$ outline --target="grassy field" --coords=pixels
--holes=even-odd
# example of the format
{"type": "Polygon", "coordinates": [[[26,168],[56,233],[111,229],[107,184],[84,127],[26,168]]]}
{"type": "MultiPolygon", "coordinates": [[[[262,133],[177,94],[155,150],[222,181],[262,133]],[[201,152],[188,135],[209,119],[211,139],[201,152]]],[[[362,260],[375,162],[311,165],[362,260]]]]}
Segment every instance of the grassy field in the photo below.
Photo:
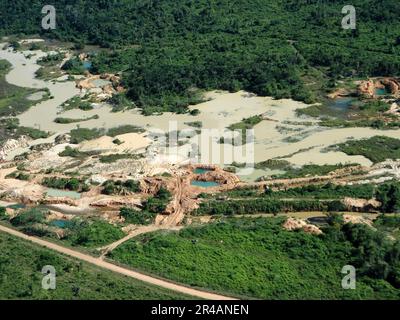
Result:
{"type": "Polygon", "coordinates": [[[388,137],[382,136],[376,136],[368,139],[349,141],[345,143],[338,145],[338,149],[343,152],[349,155],[361,155],[369,159],[375,163],[381,162],[388,159],[400,159],[400,140],[388,137]]]}
{"type": "MultiPolygon", "coordinates": [[[[207,288],[237,296],[270,299],[377,299],[382,298],[399,299],[399,292],[385,280],[362,274],[357,277],[357,290],[342,290],[341,285],[341,270],[344,265],[351,264],[358,266],[356,262],[358,246],[350,240],[345,239],[346,232],[333,228],[323,236],[316,236],[300,232],[287,232],[281,227],[282,219],[272,218],[243,218],[239,219],[225,219],[221,222],[199,227],[188,227],[177,233],[161,232],[140,236],[124,244],[111,253],[110,257],[118,262],[177,281],[194,286],[207,288]]],[[[373,237],[368,230],[356,230],[353,234],[364,234],[373,237]]],[[[365,260],[369,259],[369,252],[367,246],[364,252],[365,260]]]]}
{"type": "Polygon", "coordinates": [[[107,271],[62,255],[7,235],[0,233],[0,299],[55,299],[59,300],[84,299],[140,300],[145,299],[187,299],[188,297],[142,283],[142,282],[107,271]],[[41,270],[44,265],[51,265],[56,268],[57,276],[57,290],[43,290],[41,286],[42,277],[41,270]]]}

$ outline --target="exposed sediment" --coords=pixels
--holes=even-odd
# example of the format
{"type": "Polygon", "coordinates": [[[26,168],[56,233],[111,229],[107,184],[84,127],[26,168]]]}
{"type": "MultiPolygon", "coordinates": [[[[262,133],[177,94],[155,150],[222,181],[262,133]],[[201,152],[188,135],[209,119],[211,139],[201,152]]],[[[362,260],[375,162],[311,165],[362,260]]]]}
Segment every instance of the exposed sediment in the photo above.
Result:
{"type": "Polygon", "coordinates": [[[374,79],[370,79],[366,81],[361,82],[358,87],[358,93],[365,96],[369,98],[377,98],[376,89],[386,89],[389,94],[395,96],[393,97],[398,97],[400,93],[400,79],[396,78],[391,78],[387,77],[387,78],[374,79]]]}

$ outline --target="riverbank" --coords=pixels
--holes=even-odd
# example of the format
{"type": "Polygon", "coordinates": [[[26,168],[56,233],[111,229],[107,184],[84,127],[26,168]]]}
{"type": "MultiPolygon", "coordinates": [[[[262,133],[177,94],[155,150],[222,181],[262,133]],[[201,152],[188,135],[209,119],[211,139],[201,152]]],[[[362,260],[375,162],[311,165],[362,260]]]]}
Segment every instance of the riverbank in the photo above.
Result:
{"type": "MultiPolygon", "coordinates": [[[[264,120],[254,126],[255,135],[254,158],[255,163],[277,158],[286,160],[294,166],[300,166],[311,163],[319,165],[343,163],[358,163],[364,166],[371,166],[371,161],[360,155],[351,156],[338,151],[326,151],[327,147],[354,139],[368,138],[377,135],[400,138],[400,130],[378,130],[370,128],[345,128],[335,129],[319,126],[317,120],[296,114],[296,110],[306,108],[306,104],[287,99],[275,100],[269,97],[260,97],[241,91],[232,93],[213,91],[204,95],[207,101],[191,107],[190,110],[199,109],[199,115],[165,113],[161,115],[143,116],[138,108],[121,112],[111,112],[111,108],[106,103],[98,104],[94,110],[85,111],[73,109],[62,113],[63,117],[81,119],[92,118],[79,124],[81,128],[102,128],[107,129],[122,125],[133,125],[145,128],[147,132],[155,132],[161,130],[166,133],[170,130],[194,129],[190,123],[201,123],[202,128],[222,130],[249,117],[263,115],[264,120]],[[171,120],[177,123],[171,126],[171,120]]],[[[17,52],[10,50],[0,50],[0,59],[7,59],[14,66],[5,78],[9,83],[23,87],[41,89],[47,88],[54,98],[38,104],[19,116],[18,118],[22,126],[39,128],[54,133],[52,137],[41,141],[41,143],[52,141],[59,134],[66,133],[75,128],[77,123],[55,123],[54,120],[59,117],[60,105],[77,95],[84,95],[76,87],[75,82],[63,79],[59,82],[42,81],[35,78],[35,73],[39,68],[37,60],[47,54],[41,51],[17,52]]],[[[175,150],[164,150],[155,146],[155,162],[184,163],[191,149],[191,145],[200,139],[197,131],[193,136],[175,150]],[[177,152],[178,156],[174,155],[170,152],[177,152]]],[[[210,148],[224,154],[224,146],[216,140],[211,142],[210,148]]],[[[257,179],[269,172],[258,171],[251,175],[250,180],[257,179]]],[[[232,148],[233,155],[239,155],[242,151],[242,146],[236,146],[232,148]]],[[[11,153],[12,157],[29,150],[27,148],[17,150],[11,153]]],[[[227,159],[221,157],[216,163],[225,167],[227,159]]],[[[136,137],[126,137],[128,145],[136,137]]],[[[38,142],[31,142],[32,146],[38,142]]]]}

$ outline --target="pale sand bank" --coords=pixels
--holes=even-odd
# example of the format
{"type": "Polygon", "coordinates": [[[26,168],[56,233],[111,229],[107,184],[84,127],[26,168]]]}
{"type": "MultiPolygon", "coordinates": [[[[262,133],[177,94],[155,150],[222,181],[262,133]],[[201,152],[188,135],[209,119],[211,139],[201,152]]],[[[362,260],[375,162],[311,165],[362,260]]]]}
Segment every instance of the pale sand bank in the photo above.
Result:
{"type": "MultiPolygon", "coordinates": [[[[396,138],[400,138],[400,130],[377,130],[369,128],[351,128],[335,129],[318,127],[316,119],[296,116],[295,109],[307,107],[306,104],[287,99],[275,100],[270,97],[260,97],[241,91],[234,93],[220,92],[214,91],[207,94],[205,98],[210,100],[189,108],[198,109],[202,112],[197,116],[164,113],[163,115],[146,117],[140,114],[140,110],[129,110],[125,112],[112,113],[109,106],[103,105],[91,111],[71,110],[62,114],[63,117],[82,118],[98,114],[100,118],[84,122],[79,125],[84,128],[111,128],[129,124],[143,127],[150,131],[151,128],[167,132],[170,128],[170,121],[176,121],[177,125],[175,129],[191,128],[187,123],[198,121],[202,122],[203,128],[222,129],[251,116],[263,114],[273,121],[265,120],[254,127],[255,133],[254,158],[256,162],[277,158],[285,159],[295,165],[313,164],[358,163],[368,166],[372,164],[369,160],[361,156],[349,156],[343,153],[333,151],[325,152],[326,147],[352,139],[368,138],[377,135],[382,135],[396,138]],[[302,125],[301,122],[310,122],[310,125],[302,125]]],[[[38,104],[18,117],[22,126],[35,127],[55,133],[64,133],[76,128],[76,124],[54,124],[54,119],[59,116],[61,104],[79,93],[73,81],[67,81],[63,83],[53,83],[39,80],[34,78],[34,73],[39,67],[35,61],[46,53],[39,51],[35,51],[35,56],[28,60],[23,53],[16,53],[9,50],[0,50],[0,59],[6,59],[12,63],[13,68],[6,77],[7,82],[20,86],[35,88],[41,88],[48,87],[54,98],[38,104]]],[[[110,148],[119,152],[126,149],[132,149],[145,148],[150,142],[133,135],[122,138],[125,144],[120,147],[114,145],[111,138],[103,138],[94,142],[88,142],[87,148],[97,147],[106,149],[110,148]]],[[[162,152],[158,155],[158,160],[182,162],[190,150],[190,144],[179,148],[179,157],[162,152]]],[[[213,141],[212,146],[222,151],[224,147],[213,141]]],[[[233,155],[238,155],[241,151],[241,147],[234,147],[233,155]]],[[[195,136],[189,143],[197,140],[195,136]]],[[[225,164],[222,159],[219,164],[225,164]]],[[[251,175],[256,177],[258,172],[251,175]]]]}

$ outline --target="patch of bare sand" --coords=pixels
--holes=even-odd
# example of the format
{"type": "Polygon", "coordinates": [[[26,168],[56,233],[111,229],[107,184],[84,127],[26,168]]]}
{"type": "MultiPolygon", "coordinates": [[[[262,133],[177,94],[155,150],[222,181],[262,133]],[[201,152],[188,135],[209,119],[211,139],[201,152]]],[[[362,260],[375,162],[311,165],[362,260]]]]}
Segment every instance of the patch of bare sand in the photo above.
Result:
{"type": "Polygon", "coordinates": [[[85,152],[91,151],[95,151],[119,153],[123,153],[136,151],[145,148],[151,144],[151,140],[143,134],[133,133],[129,133],[121,135],[115,137],[103,136],[97,139],[89,141],[82,142],[79,147],[79,150],[85,152]],[[121,144],[114,143],[115,139],[121,140],[121,144]]]}

